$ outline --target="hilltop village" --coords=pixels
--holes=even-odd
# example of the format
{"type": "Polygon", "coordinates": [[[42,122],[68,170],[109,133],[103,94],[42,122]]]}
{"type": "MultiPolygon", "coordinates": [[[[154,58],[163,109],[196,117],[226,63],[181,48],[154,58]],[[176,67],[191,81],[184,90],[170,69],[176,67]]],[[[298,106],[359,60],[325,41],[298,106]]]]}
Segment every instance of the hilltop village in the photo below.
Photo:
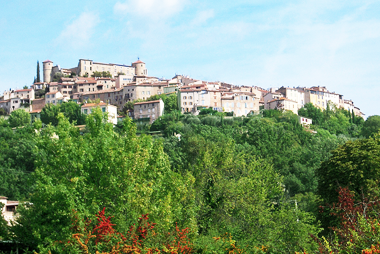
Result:
{"type": "Polygon", "coordinates": [[[170,95],[174,93],[177,97],[178,108],[183,113],[198,114],[202,108],[210,108],[219,112],[225,112],[232,116],[245,116],[258,113],[262,109],[270,109],[289,110],[295,113],[307,103],[311,103],[315,106],[323,110],[331,103],[338,107],[349,111],[360,117],[364,115],[352,100],[346,100],[342,94],[328,91],[326,87],[302,87],[292,88],[286,87],[265,89],[258,87],[238,86],[217,81],[213,82],[198,80],[182,75],[176,75],[171,79],[162,79],[148,75],[148,71],[144,62],[140,60],[133,62],[130,66],[126,65],[96,62],[86,59],[80,59],[77,67],[65,69],[49,60],[43,61],[43,80],[37,80],[29,87],[22,89],[14,89],[6,90],[0,98],[0,114],[7,115],[13,111],[21,108],[30,113],[32,120],[40,117],[40,112],[47,103],[56,105],[71,100],[82,105],[82,113],[86,114],[90,112],[93,107],[101,106],[104,112],[109,112],[110,122],[116,124],[118,115],[123,109],[126,103],[132,103],[137,105],[127,112],[130,117],[136,119],[147,119],[151,123],[164,113],[164,104],[162,100],[149,100],[150,96],[170,95]]]}
{"type": "Polygon", "coordinates": [[[145,63],[139,59],[129,65],[107,64],[80,59],[77,67],[65,69],[48,60],[43,63],[40,78],[38,62],[36,79],[31,86],[5,91],[0,99],[0,118],[0,254],[6,248],[15,252],[19,249],[42,253],[103,253],[330,253],[369,253],[363,251],[380,242],[378,183],[380,175],[380,116],[369,116],[365,121],[359,108],[341,94],[329,91],[326,87],[285,87],[264,89],[256,86],[238,86],[224,82],[199,80],[183,75],[176,75],[169,80],[150,76],[145,63]],[[354,228],[346,231],[347,219],[354,214],[354,228]]]}

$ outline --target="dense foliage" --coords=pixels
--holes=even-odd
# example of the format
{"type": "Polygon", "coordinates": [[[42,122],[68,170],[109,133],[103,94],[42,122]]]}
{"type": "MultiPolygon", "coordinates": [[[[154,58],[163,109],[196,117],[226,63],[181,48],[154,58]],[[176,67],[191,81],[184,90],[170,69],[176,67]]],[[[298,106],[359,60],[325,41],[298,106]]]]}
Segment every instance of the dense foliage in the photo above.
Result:
{"type": "Polygon", "coordinates": [[[81,113],[81,106],[77,104],[77,103],[73,101],[68,101],[70,102],[65,102],[61,104],[56,105],[48,103],[42,110],[41,113],[41,121],[45,124],[51,124],[55,126],[58,124],[58,115],[59,113],[63,113],[66,118],[72,123],[79,125],[85,124],[85,117],[86,116],[81,113]]]}
{"type": "MultiPolygon", "coordinates": [[[[77,108],[69,103],[47,108],[41,120],[47,124],[43,129],[40,122],[12,130],[8,121],[0,119],[0,176],[7,180],[0,183],[0,194],[26,202],[18,210],[20,216],[17,222],[10,230],[15,241],[41,253],[49,251],[60,253],[63,247],[57,243],[74,243],[65,246],[79,251],[84,248],[79,242],[85,243],[88,249],[111,253],[111,248],[136,247],[127,236],[133,224],[147,214],[154,228],[145,242],[146,250],[156,248],[165,254],[173,239],[167,234],[186,230],[187,253],[280,253],[314,253],[327,250],[334,244],[334,251],[341,247],[338,233],[356,232],[346,230],[334,216],[342,213],[346,199],[340,199],[337,189],[344,188],[354,192],[345,192],[345,196],[351,198],[368,196],[368,202],[376,202],[378,178],[378,135],[365,140],[362,135],[365,124],[372,125],[344,110],[330,107],[323,112],[309,104],[299,111],[303,116],[312,118],[314,125],[306,127],[300,125],[298,116],[290,112],[270,110],[248,117],[228,117],[221,113],[206,109],[198,116],[176,112],[176,96],[172,95],[149,98],[172,101],[172,105],[148,129],[161,133],[155,136],[137,135],[135,123],[128,117],[115,128],[105,121],[105,117],[99,109],[86,118],[86,130],[81,134],[76,126],[79,117],[77,108]],[[112,237],[117,242],[105,242],[104,248],[98,245],[102,234],[95,230],[99,225],[94,224],[100,215],[108,226],[107,237],[112,237]],[[319,204],[331,212],[321,217],[326,241],[319,237],[323,229],[317,220],[319,204]],[[334,225],[333,236],[326,230],[334,225]],[[104,207],[108,213],[113,219],[104,216],[104,207]],[[85,228],[94,233],[86,236],[85,228]],[[333,215],[337,207],[343,207],[333,215]],[[73,229],[73,218],[77,224],[73,229]]],[[[374,215],[368,218],[359,214],[356,221],[361,224],[355,227],[363,232],[369,220],[379,219],[374,215]]],[[[366,241],[354,250],[370,249],[372,243],[366,241]]]]}

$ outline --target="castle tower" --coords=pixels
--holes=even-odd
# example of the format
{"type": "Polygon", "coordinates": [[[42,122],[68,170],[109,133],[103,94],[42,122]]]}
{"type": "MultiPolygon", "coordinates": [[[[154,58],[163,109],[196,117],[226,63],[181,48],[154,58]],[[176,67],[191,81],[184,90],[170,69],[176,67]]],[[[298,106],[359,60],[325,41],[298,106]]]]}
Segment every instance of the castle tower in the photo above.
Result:
{"type": "Polygon", "coordinates": [[[43,81],[49,83],[51,82],[51,75],[53,66],[53,62],[49,60],[47,60],[43,62],[43,81]]]}
{"type": "Polygon", "coordinates": [[[137,61],[133,63],[132,62],[132,67],[136,68],[135,69],[135,75],[138,76],[147,76],[147,70],[145,64],[145,63],[138,59],[138,61],[137,61]]]}

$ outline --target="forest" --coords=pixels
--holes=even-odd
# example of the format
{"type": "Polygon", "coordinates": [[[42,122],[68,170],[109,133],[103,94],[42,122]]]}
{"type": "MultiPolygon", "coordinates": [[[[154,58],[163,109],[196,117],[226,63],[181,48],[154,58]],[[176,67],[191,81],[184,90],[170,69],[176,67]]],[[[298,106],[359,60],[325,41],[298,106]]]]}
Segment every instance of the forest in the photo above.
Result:
{"type": "Polygon", "coordinates": [[[80,106],[72,101],[58,106],[45,107],[41,114],[41,119],[33,122],[21,111],[13,111],[8,120],[0,117],[0,195],[22,202],[17,211],[17,220],[10,226],[0,217],[0,239],[11,242],[25,253],[380,253],[380,188],[380,116],[370,116],[365,120],[348,111],[330,105],[323,111],[309,103],[299,110],[299,115],[313,119],[313,125],[306,127],[299,124],[299,116],[287,111],[263,110],[258,114],[242,117],[233,117],[208,109],[203,109],[198,116],[181,113],[172,108],[151,125],[143,127],[128,117],[115,126],[106,122],[106,115],[99,109],[86,117],[80,114],[80,106]],[[86,124],[85,131],[76,127],[77,123],[86,124]]]}

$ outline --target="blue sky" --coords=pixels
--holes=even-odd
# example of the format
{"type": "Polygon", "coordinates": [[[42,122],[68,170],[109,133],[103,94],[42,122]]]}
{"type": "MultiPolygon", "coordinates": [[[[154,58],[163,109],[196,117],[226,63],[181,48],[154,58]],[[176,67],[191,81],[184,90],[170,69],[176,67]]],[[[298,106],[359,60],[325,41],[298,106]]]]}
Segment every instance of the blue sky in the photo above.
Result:
{"type": "Polygon", "coordinates": [[[330,90],[344,95],[345,99],[351,99],[368,116],[380,113],[380,107],[377,103],[380,97],[380,1],[324,0],[283,1],[261,0],[208,1],[188,0],[127,0],[113,1],[109,0],[53,1],[6,1],[2,0],[0,12],[0,91],[31,84],[36,73],[36,61],[50,60],[64,68],[76,67],[81,57],[99,62],[130,64],[139,58],[147,64],[149,75],[170,78],[176,74],[185,74],[197,79],[228,82],[238,85],[256,85],[265,88],[287,86],[325,86],[330,90]]]}

